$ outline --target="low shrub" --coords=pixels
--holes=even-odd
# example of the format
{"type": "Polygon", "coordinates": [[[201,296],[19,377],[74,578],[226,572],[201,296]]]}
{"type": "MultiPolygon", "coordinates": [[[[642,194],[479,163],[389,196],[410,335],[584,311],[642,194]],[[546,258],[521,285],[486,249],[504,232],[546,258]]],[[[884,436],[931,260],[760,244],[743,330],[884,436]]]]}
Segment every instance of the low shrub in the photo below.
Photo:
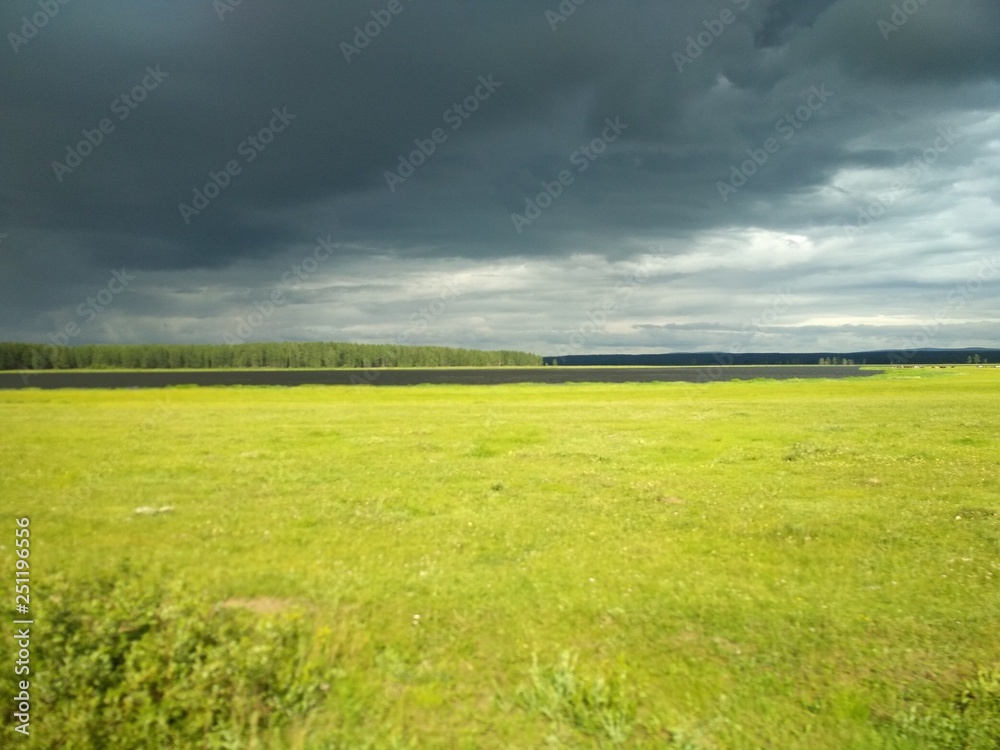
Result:
{"type": "Polygon", "coordinates": [[[539,714],[556,724],[567,725],[584,734],[616,744],[624,743],[630,734],[636,721],[637,697],[627,686],[627,675],[624,667],[611,674],[589,676],[582,673],[578,667],[576,654],[564,651],[554,665],[540,666],[535,655],[529,673],[530,683],[518,689],[517,703],[530,712],[539,714]]]}
{"type": "Polygon", "coordinates": [[[975,678],[969,680],[946,701],[929,705],[913,706],[906,712],[896,717],[897,732],[907,738],[919,742],[922,746],[933,747],[942,750],[994,750],[1000,746],[1000,669],[980,669],[975,678]]]}
{"type": "MultiPolygon", "coordinates": [[[[181,586],[166,587],[150,584],[126,565],[112,573],[80,582],[61,576],[45,583],[32,632],[32,734],[34,746],[77,748],[242,748],[259,744],[319,705],[329,687],[330,674],[312,658],[319,643],[298,612],[263,617],[241,609],[222,607],[186,594],[181,586]]],[[[8,724],[3,730],[9,738],[14,730],[8,724]]],[[[14,696],[0,695],[5,706],[14,696]]],[[[4,724],[12,720],[5,711],[4,724]]]]}

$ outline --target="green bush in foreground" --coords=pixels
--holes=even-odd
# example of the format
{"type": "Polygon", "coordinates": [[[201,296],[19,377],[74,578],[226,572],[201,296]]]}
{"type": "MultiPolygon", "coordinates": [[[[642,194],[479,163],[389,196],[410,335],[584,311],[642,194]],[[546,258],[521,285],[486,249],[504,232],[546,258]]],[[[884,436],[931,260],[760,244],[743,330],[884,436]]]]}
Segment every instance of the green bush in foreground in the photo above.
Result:
{"type": "Polygon", "coordinates": [[[37,618],[37,671],[32,678],[34,713],[32,736],[43,746],[104,749],[150,747],[243,748],[272,735],[320,704],[328,687],[327,677],[310,658],[316,640],[296,613],[263,618],[241,609],[218,606],[154,586],[124,566],[115,573],[81,583],[61,577],[46,585],[46,605],[37,618]]]}
{"type": "Polygon", "coordinates": [[[981,668],[976,678],[966,681],[963,688],[948,702],[928,707],[914,707],[897,717],[896,722],[903,736],[921,743],[920,747],[932,747],[944,750],[993,750],[1000,747],[1000,669],[987,670],[981,668]]]}
{"type": "Polygon", "coordinates": [[[624,669],[608,676],[600,675],[589,677],[580,673],[577,666],[577,655],[564,651],[556,664],[542,668],[535,655],[530,672],[530,686],[522,687],[518,692],[518,704],[529,711],[538,713],[557,725],[566,724],[587,735],[609,741],[613,744],[622,744],[628,737],[636,720],[636,699],[627,688],[627,675],[624,669]]]}

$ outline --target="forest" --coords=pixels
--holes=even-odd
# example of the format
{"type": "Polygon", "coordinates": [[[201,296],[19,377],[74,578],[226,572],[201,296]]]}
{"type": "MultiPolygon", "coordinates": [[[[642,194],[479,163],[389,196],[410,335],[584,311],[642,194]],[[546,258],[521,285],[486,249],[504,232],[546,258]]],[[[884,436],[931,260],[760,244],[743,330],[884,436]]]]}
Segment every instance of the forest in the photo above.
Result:
{"type": "Polygon", "coordinates": [[[488,351],[432,346],[412,346],[326,342],[249,343],[228,345],[188,344],[95,345],[57,346],[35,343],[0,342],[0,370],[103,369],[316,368],[443,367],[468,366],[492,367],[501,366],[540,366],[543,358],[534,354],[510,350],[488,351]]]}

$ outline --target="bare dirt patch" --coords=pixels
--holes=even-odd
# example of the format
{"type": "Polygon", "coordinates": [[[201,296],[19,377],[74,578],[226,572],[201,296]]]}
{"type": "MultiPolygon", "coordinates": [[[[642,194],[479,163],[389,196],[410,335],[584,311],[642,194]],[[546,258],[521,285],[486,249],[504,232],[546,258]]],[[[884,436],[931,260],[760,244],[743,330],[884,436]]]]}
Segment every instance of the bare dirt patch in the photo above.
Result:
{"type": "Polygon", "coordinates": [[[661,496],[657,498],[657,502],[669,505],[681,505],[686,504],[686,500],[678,497],[672,496],[661,496]]]}
{"type": "Polygon", "coordinates": [[[220,603],[220,606],[230,608],[240,608],[248,610],[260,615],[272,614],[276,614],[287,611],[293,608],[295,603],[291,600],[274,597],[255,597],[253,598],[230,598],[220,603]]]}

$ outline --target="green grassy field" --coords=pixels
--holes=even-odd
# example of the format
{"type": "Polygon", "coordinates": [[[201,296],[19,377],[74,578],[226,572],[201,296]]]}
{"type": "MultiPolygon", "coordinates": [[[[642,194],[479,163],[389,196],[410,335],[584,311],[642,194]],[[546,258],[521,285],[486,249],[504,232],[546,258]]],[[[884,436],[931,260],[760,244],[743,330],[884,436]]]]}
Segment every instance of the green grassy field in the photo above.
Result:
{"type": "MultiPolygon", "coordinates": [[[[0,570],[13,581],[14,517],[31,516],[32,601],[40,616],[33,642],[33,678],[50,699],[33,707],[31,740],[22,743],[5,723],[4,747],[66,746],[66,711],[95,710],[56,682],[56,626],[45,608],[66,607],[80,583],[81,611],[100,613],[104,602],[83,585],[102,573],[130,578],[108,616],[131,606],[124,598],[166,582],[171,596],[241,610],[240,628],[291,622],[308,634],[306,659],[323,693],[314,708],[232,747],[425,748],[848,748],[997,747],[1000,742],[1000,370],[960,368],[945,370],[897,370],[875,378],[832,381],[407,387],[175,388],[157,391],[0,391],[0,570]],[[146,506],[173,510],[146,515],[134,511],[146,506]]],[[[132,632],[133,625],[111,623],[109,633],[132,632]]],[[[5,665],[0,680],[13,683],[13,669],[5,665]]]]}

